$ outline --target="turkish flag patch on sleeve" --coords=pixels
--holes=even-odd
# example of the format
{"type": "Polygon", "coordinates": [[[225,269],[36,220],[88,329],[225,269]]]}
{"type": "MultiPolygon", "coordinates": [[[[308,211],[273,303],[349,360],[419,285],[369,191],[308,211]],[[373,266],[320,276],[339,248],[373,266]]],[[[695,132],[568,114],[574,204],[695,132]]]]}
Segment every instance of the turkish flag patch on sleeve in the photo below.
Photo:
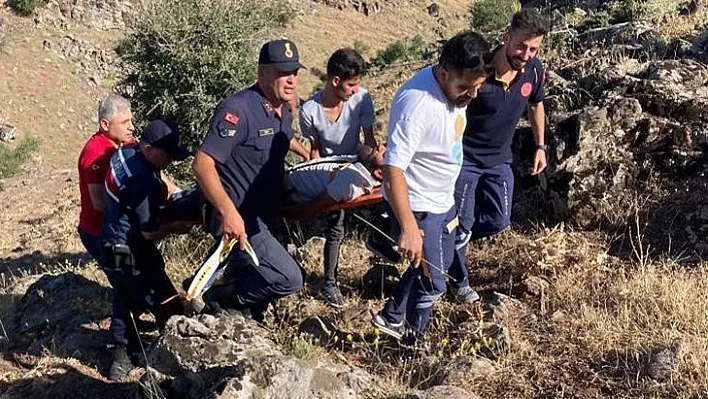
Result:
{"type": "Polygon", "coordinates": [[[238,116],[234,114],[230,113],[227,112],[224,117],[224,120],[231,123],[231,124],[236,125],[238,124],[239,120],[238,116]]]}

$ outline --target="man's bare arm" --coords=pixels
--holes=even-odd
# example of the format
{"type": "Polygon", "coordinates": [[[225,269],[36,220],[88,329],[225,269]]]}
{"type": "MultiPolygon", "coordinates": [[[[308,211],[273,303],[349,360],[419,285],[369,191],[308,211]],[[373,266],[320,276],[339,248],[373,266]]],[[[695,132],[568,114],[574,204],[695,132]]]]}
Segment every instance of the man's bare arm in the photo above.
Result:
{"type": "Polygon", "coordinates": [[[314,138],[311,142],[310,159],[319,159],[321,156],[321,145],[318,139],[314,138]]]}
{"type": "MultiPolygon", "coordinates": [[[[529,119],[536,144],[541,145],[545,144],[545,108],[543,102],[537,103],[530,103],[528,109],[529,119]]],[[[542,172],[547,167],[547,152],[541,149],[537,149],[535,153],[532,175],[536,175],[542,172]]]]}
{"type": "Polygon", "coordinates": [[[164,171],[160,171],[161,179],[165,184],[167,187],[167,198],[169,198],[175,193],[182,189],[180,189],[167,175],[164,171]]]}
{"type": "Polygon", "coordinates": [[[162,239],[168,235],[173,234],[187,234],[196,223],[191,221],[172,221],[165,223],[161,224],[159,230],[155,232],[142,232],[142,236],[149,241],[156,241],[162,239]]]}
{"type": "Polygon", "coordinates": [[[387,165],[383,167],[384,183],[384,187],[388,196],[388,200],[401,227],[402,232],[399,241],[399,249],[407,259],[411,260],[414,267],[417,267],[422,259],[423,253],[423,240],[416,220],[412,211],[410,203],[408,186],[403,171],[396,167],[387,165]]]}
{"type": "Polygon", "coordinates": [[[310,154],[297,137],[293,137],[290,141],[289,148],[292,151],[303,158],[307,162],[310,158],[310,154]]]}
{"type": "Polygon", "coordinates": [[[369,127],[364,127],[362,128],[364,135],[364,144],[365,144],[370,147],[375,148],[377,147],[377,144],[373,129],[373,126],[367,126],[369,127]]]}
{"type": "MultiPolygon", "coordinates": [[[[243,220],[230,197],[226,192],[222,184],[216,168],[216,161],[209,155],[202,151],[198,151],[193,162],[193,169],[197,181],[207,199],[221,214],[223,221],[223,233],[229,238],[247,239],[243,220]]],[[[240,243],[242,249],[245,249],[245,244],[242,240],[240,243]]]]}

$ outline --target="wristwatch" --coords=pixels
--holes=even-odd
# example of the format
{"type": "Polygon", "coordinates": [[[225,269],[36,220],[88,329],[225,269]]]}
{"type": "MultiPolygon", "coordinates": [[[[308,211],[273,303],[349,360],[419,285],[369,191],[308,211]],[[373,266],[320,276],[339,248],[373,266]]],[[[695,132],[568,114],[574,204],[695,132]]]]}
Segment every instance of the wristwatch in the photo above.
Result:
{"type": "Polygon", "coordinates": [[[541,150],[546,151],[548,150],[548,145],[544,144],[538,144],[537,146],[537,150],[541,150]]]}

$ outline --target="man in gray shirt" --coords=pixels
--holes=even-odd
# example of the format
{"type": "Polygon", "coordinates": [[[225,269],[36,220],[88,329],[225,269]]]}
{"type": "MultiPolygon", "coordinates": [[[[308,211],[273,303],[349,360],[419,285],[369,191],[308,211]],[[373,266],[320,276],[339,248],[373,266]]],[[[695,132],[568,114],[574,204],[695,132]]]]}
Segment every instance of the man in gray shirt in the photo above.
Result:
{"type": "MultiPolygon", "coordinates": [[[[375,119],[373,102],[370,95],[360,84],[365,65],[363,58],[354,49],[344,48],[336,51],[330,58],[327,65],[327,80],[324,88],[302,105],[299,118],[302,135],[312,141],[310,157],[314,159],[324,156],[356,154],[360,142],[360,132],[364,132],[364,143],[371,148],[377,148],[373,127],[375,119]]],[[[319,295],[331,305],[337,307],[343,306],[345,301],[336,284],[336,272],[339,254],[339,248],[345,234],[345,213],[342,209],[329,215],[324,251],[325,273],[325,283],[319,295]]]]}

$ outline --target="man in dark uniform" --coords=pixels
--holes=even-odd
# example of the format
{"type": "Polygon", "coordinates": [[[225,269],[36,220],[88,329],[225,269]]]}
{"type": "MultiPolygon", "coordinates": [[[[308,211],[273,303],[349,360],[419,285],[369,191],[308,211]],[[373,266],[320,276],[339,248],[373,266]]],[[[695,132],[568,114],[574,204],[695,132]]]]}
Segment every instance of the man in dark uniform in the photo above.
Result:
{"type": "Polygon", "coordinates": [[[113,380],[119,380],[125,377],[132,367],[129,355],[139,353],[140,347],[134,320],[145,310],[150,310],[155,316],[158,327],[162,328],[169,317],[182,311],[180,298],[165,272],[164,259],[154,243],[170,233],[187,233],[191,223],[181,222],[171,222],[161,223],[158,216],[161,207],[167,200],[168,190],[161,178],[161,173],[172,161],[185,159],[188,153],[178,145],[179,134],[176,125],[157,119],[148,124],[139,143],[120,147],[110,160],[110,169],[106,177],[105,211],[102,233],[103,255],[99,262],[113,288],[113,312],[111,329],[115,345],[112,362],[108,377],[113,380]]]}
{"type": "Polygon", "coordinates": [[[537,145],[532,174],[537,175],[546,168],[546,160],[544,94],[545,74],[543,66],[536,56],[543,40],[549,29],[549,22],[536,10],[526,7],[513,16],[510,28],[504,39],[504,45],[492,51],[495,73],[491,74],[480,90],[478,95],[467,107],[467,126],[463,138],[464,162],[456,183],[455,197],[459,218],[458,235],[456,241],[456,253],[450,272],[457,282],[457,299],[466,302],[476,301],[480,296],[469,286],[466,264],[466,247],[471,238],[478,239],[498,233],[510,225],[514,178],[511,167],[512,157],[511,145],[516,126],[524,111],[528,110],[528,116],[537,145]]]}
{"type": "Polygon", "coordinates": [[[222,233],[228,238],[237,238],[241,247],[232,251],[222,280],[227,282],[208,289],[203,298],[206,304],[216,304],[220,307],[241,311],[260,321],[270,301],[298,292],[303,283],[302,274],[296,262],[270,232],[266,224],[268,217],[278,214],[283,188],[285,156],[289,148],[306,157],[306,152],[294,136],[289,102],[294,98],[298,81],[299,59],[297,48],[293,42],[284,39],[267,42],[261,49],[259,57],[258,79],[254,85],[238,92],[221,102],[216,108],[206,137],[194,160],[193,167],[198,182],[207,199],[216,209],[222,220],[222,233]],[[246,240],[250,242],[260,262],[257,267],[244,250],[246,240]]]}

